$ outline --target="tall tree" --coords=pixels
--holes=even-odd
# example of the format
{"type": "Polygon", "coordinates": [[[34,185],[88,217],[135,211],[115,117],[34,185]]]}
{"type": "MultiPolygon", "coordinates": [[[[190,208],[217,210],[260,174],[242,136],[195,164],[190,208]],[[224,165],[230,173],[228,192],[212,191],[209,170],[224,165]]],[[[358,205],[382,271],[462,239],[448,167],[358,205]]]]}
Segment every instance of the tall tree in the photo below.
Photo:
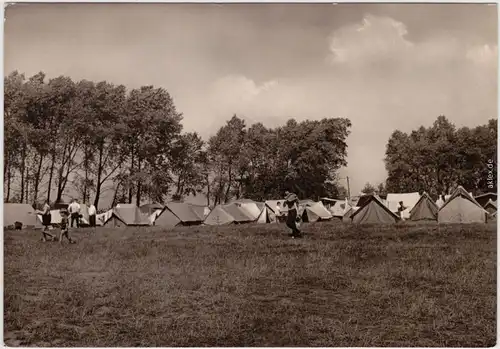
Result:
{"type": "Polygon", "coordinates": [[[209,161],[212,163],[212,167],[214,174],[213,184],[212,185],[215,204],[226,203],[231,199],[232,195],[231,189],[235,189],[238,185],[239,173],[240,157],[246,133],[245,128],[245,122],[234,114],[233,117],[227,122],[225,126],[221,127],[215,135],[209,139],[208,146],[209,161]]]}
{"type": "Polygon", "coordinates": [[[128,148],[128,156],[129,168],[127,182],[129,193],[128,201],[132,202],[135,191],[136,204],[140,205],[144,190],[150,188],[159,188],[155,196],[162,196],[168,194],[171,169],[169,154],[172,150],[175,142],[178,138],[182,129],[182,114],[177,112],[173,100],[167,91],[161,88],[155,88],[151,86],[144,86],[139,89],[132,90],[127,98],[126,107],[127,112],[125,120],[126,132],[124,146],[128,148]],[[161,178],[157,177],[161,174],[161,178]]]}
{"type": "Polygon", "coordinates": [[[376,187],[369,183],[366,183],[362,190],[360,191],[364,194],[368,195],[375,194],[376,192],[376,187]]]}
{"type": "Polygon", "coordinates": [[[181,200],[187,195],[191,195],[195,196],[204,190],[204,165],[206,161],[206,154],[204,150],[204,142],[197,133],[187,133],[180,136],[179,140],[174,145],[171,154],[172,172],[176,180],[176,191],[173,197],[174,200],[181,200]]]}

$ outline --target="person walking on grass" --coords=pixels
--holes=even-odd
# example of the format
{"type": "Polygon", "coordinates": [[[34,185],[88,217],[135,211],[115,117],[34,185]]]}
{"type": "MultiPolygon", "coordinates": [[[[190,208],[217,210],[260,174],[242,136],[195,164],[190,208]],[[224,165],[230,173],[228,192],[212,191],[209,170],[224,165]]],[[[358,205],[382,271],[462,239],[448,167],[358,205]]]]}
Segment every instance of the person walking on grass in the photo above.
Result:
{"type": "Polygon", "coordinates": [[[69,220],[68,222],[69,215],[68,211],[64,209],[60,211],[61,219],[61,225],[60,223],[61,230],[59,238],[59,242],[62,243],[63,236],[66,237],[70,244],[74,244],[76,242],[70,238],[69,233],[69,220]]]}
{"type": "Polygon", "coordinates": [[[42,231],[42,241],[45,242],[47,241],[47,237],[48,235],[50,241],[54,241],[54,236],[48,232],[49,228],[48,228],[51,223],[51,215],[49,202],[48,199],[45,203],[43,208],[41,212],[42,218],[42,223],[44,227],[42,231]]]}
{"type": "Polygon", "coordinates": [[[76,223],[76,227],[79,228],[80,210],[81,209],[76,199],[73,199],[72,203],[70,204],[68,208],[71,219],[71,228],[75,227],[74,226],[75,221],[76,223]]]}
{"type": "Polygon", "coordinates": [[[292,230],[291,237],[294,238],[298,238],[302,237],[302,233],[300,231],[297,226],[297,217],[298,207],[299,201],[297,195],[286,190],[285,195],[285,201],[284,205],[286,205],[288,210],[286,225],[292,230]]]}

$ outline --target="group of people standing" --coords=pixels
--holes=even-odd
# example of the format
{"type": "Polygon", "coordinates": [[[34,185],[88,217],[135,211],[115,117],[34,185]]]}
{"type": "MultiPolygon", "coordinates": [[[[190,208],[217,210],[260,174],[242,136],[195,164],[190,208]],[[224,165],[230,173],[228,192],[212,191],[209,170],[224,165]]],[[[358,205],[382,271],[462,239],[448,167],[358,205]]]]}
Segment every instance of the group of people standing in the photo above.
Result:
{"type": "MultiPolygon", "coordinates": [[[[59,223],[61,231],[58,241],[62,243],[62,238],[66,237],[70,243],[75,243],[69,236],[68,227],[74,228],[73,227],[79,228],[81,225],[81,219],[83,216],[81,213],[81,206],[75,198],[68,206],[68,209],[64,208],[59,211],[61,218],[61,222],[59,223]]],[[[48,232],[50,224],[52,226],[52,216],[50,208],[49,201],[47,200],[44,205],[43,210],[41,211],[44,228],[42,231],[42,241],[55,240],[55,236],[54,236],[48,232]]],[[[96,226],[96,207],[91,203],[88,207],[89,220],[88,224],[91,228],[96,226]]]]}

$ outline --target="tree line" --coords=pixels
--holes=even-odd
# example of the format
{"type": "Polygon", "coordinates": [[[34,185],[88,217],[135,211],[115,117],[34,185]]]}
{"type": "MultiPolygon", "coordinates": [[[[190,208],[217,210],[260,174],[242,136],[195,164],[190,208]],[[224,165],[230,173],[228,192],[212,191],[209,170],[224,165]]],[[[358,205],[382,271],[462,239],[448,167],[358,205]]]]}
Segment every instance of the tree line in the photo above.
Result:
{"type": "Polygon", "coordinates": [[[421,192],[425,191],[435,199],[440,195],[450,194],[459,184],[475,195],[497,191],[497,130],[498,124],[497,119],[491,119],[485,124],[473,128],[465,127],[458,128],[441,114],[435,121],[431,127],[422,126],[408,133],[396,130],[391,134],[386,147],[385,163],[388,174],[387,180],[377,186],[367,183],[363,189],[363,193],[377,193],[382,196],[390,192],[394,193],[407,192],[421,192]]]}
{"type": "Polygon", "coordinates": [[[65,194],[71,191],[83,202],[91,202],[98,208],[101,197],[109,190],[113,191],[112,207],[118,203],[135,203],[139,205],[146,200],[161,203],[171,200],[181,200],[189,195],[205,195],[209,205],[225,203],[235,198],[262,200],[278,197],[287,189],[297,192],[302,197],[336,196],[341,189],[337,183],[337,170],[346,165],[347,147],[346,141],[352,123],[346,118],[325,118],[321,120],[298,122],[291,118],[285,125],[267,129],[261,122],[248,126],[236,114],[206,142],[195,132],[183,132],[182,115],[176,108],[173,99],[165,89],[152,86],[143,86],[129,91],[123,86],[107,82],[75,81],[65,76],[47,79],[43,72],[27,78],[16,70],[4,78],[4,201],[26,203],[37,205],[44,201],[61,202],[65,194]]]}

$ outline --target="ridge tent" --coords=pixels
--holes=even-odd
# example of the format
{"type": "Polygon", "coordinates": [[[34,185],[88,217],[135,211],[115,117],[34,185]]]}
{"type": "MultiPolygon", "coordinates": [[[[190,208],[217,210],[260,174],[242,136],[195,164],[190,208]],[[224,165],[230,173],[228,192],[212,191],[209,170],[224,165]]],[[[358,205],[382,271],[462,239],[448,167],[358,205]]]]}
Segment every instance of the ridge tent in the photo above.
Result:
{"type": "Polygon", "coordinates": [[[488,192],[477,196],[473,198],[483,207],[486,207],[486,205],[490,200],[494,202],[498,201],[497,200],[497,194],[492,192],[488,192]]]}
{"type": "Polygon", "coordinates": [[[231,215],[236,223],[248,223],[254,221],[256,221],[257,217],[255,219],[247,214],[247,213],[238,206],[235,204],[229,204],[223,206],[224,210],[231,215]]]}
{"type": "Polygon", "coordinates": [[[493,201],[490,199],[484,207],[484,208],[490,215],[497,211],[497,203],[493,201]]]}
{"type": "Polygon", "coordinates": [[[360,207],[356,207],[356,206],[354,207],[350,207],[343,216],[342,219],[343,222],[346,223],[352,223],[352,215],[359,210],[360,207]]]}
{"type": "Polygon", "coordinates": [[[420,199],[420,195],[417,191],[412,193],[387,193],[387,206],[391,212],[398,213],[399,202],[403,200],[403,204],[406,208],[402,213],[404,219],[410,218],[410,213],[411,209],[415,206],[420,199]]]}
{"type": "Polygon", "coordinates": [[[495,212],[487,217],[488,221],[491,222],[496,222],[497,218],[497,211],[495,211],[495,212]]]}
{"type": "Polygon", "coordinates": [[[396,223],[400,218],[394,213],[389,210],[376,195],[372,195],[370,199],[366,202],[364,206],[359,208],[351,217],[353,223],[358,224],[385,224],[396,223]]]}
{"type": "Polygon", "coordinates": [[[257,219],[260,215],[262,211],[263,210],[258,207],[257,203],[247,199],[243,200],[245,201],[241,200],[234,201],[230,204],[233,204],[239,207],[248,217],[252,218],[252,220],[257,220],[257,219]]]}
{"type": "Polygon", "coordinates": [[[102,226],[111,218],[113,211],[112,209],[109,210],[105,212],[96,215],[96,225],[98,226],[102,226]]]}
{"type": "Polygon", "coordinates": [[[336,201],[332,203],[329,208],[327,208],[332,215],[333,217],[337,217],[341,218],[347,211],[350,207],[346,200],[334,200],[336,201]]]}
{"type": "Polygon", "coordinates": [[[145,204],[140,206],[139,208],[142,213],[147,215],[150,216],[157,211],[162,211],[164,207],[163,205],[157,203],[154,203],[150,204],[145,204]]]}
{"type": "Polygon", "coordinates": [[[180,225],[182,225],[182,221],[170,210],[166,206],[161,212],[157,218],[154,223],[155,226],[166,227],[174,227],[180,225]]]}
{"type": "Polygon", "coordinates": [[[228,213],[224,210],[222,205],[218,205],[214,207],[214,208],[205,219],[203,223],[206,225],[226,225],[234,223],[234,218],[228,213]]]}
{"type": "Polygon", "coordinates": [[[219,205],[215,207],[205,219],[204,224],[209,225],[219,225],[236,224],[247,223],[252,222],[257,220],[253,219],[246,214],[242,209],[234,204],[229,204],[227,205],[219,205]]]}
{"type": "Polygon", "coordinates": [[[276,222],[276,217],[273,211],[266,205],[264,205],[264,207],[261,213],[257,219],[257,223],[271,223],[276,222]]]}
{"type": "Polygon", "coordinates": [[[438,212],[438,223],[485,223],[487,212],[483,208],[462,186],[459,186],[449,198],[445,202],[438,212]]]}
{"type": "Polygon", "coordinates": [[[333,217],[331,213],[325,208],[321,202],[310,204],[309,204],[303,208],[302,217],[303,222],[313,222],[332,219],[331,218],[333,217]]]}
{"type": "Polygon", "coordinates": [[[14,228],[16,222],[22,223],[22,228],[35,228],[37,229],[42,228],[41,217],[39,218],[36,211],[32,206],[28,204],[10,203],[4,203],[4,219],[3,224],[4,228],[14,228]]]}
{"type": "Polygon", "coordinates": [[[437,221],[437,219],[439,208],[437,204],[432,200],[426,192],[424,192],[419,200],[411,210],[410,213],[410,220],[414,221],[431,220],[437,221]]]}
{"type": "Polygon", "coordinates": [[[193,209],[190,204],[186,203],[176,202],[169,202],[166,206],[171,212],[179,218],[183,225],[192,225],[201,224],[203,221],[203,217],[200,217],[193,209]]]}
{"type": "Polygon", "coordinates": [[[210,212],[210,210],[207,206],[190,204],[191,209],[202,219],[202,222],[210,212]]]}
{"type": "MultiPolygon", "coordinates": [[[[62,219],[60,214],[60,210],[59,209],[55,209],[50,211],[51,217],[51,225],[58,225],[60,224],[62,219]]],[[[40,221],[41,223],[42,221],[42,215],[39,214],[38,217],[40,221]]]]}
{"type": "Polygon", "coordinates": [[[191,225],[197,225],[203,223],[203,218],[199,216],[191,206],[190,204],[185,203],[173,202],[169,202],[166,206],[161,212],[155,222],[155,226],[172,227],[180,225],[190,226],[191,225]]]}
{"type": "Polygon", "coordinates": [[[150,226],[150,221],[148,216],[143,214],[137,206],[133,204],[118,204],[113,210],[111,216],[104,224],[104,226],[118,227],[131,226],[150,226]]]}
{"type": "Polygon", "coordinates": [[[89,226],[90,222],[88,210],[88,206],[85,204],[80,204],[80,215],[82,216],[80,219],[80,226],[89,226]]]}

